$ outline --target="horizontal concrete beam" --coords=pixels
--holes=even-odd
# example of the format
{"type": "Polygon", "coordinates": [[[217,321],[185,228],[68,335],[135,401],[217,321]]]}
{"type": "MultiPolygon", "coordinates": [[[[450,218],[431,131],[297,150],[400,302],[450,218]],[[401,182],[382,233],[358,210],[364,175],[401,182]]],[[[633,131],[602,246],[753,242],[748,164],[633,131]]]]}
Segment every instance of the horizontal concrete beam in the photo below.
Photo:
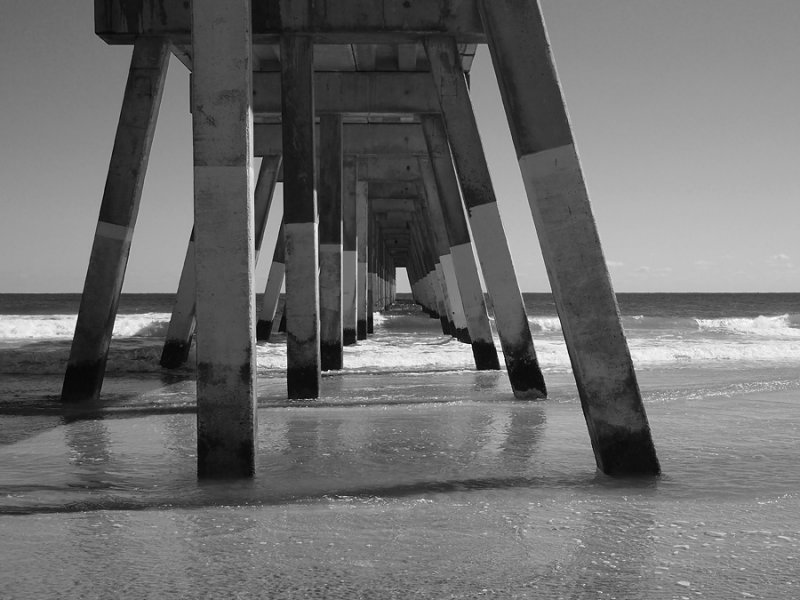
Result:
{"type": "Polygon", "coordinates": [[[370,181],[368,189],[368,198],[389,198],[394,199],[405,198],[414,200],[420,196],[419,188],[416,183],[400,181],[370,181]]]}
{"type": "MultiPolygon", "coordinates": [[[[360,180],[372,182],[388,181],[401,182],[405,184],[415,183],[420,180],[419,160],[414,156],[406,157],[398,155],[368,156],[360,158],[358,164],[358,176],[360,180]]],[[[417,188],[412,185],[413,190],[417,188]]]]}
{"type": "MultiPolygon", "coordinates": [[[[476,0],[427,0],[423,2],[411,2],[400,0],[315,0],[298,19],[290,20],[281,15],[281,3],[273,0],[252,0],[252,36],[255,43],[266,43],[275,40],[282,30],[313,34],[316,42],[342,43],[398,43],[417,39],[432,34],[445,34],[453,36],[461,43],[486,43],[476,0]]],[[[185,0],[95,0],[95,32],[109,44],[131,44],[136,36],[147,35],[168,36],[173,39],[191,39],[191,3],[185,0]]]]}
{"type": "MultiPolygon", "coordinates": [[[[416,123],[401,123],[349,124],[343,125],[343,145],[345,155],[398,155],[406,157],[417,156],[427,156],[428,151],[420,124],[416,123]]],[[[254,152],[256,156],[274,155],[282,153],[282,127],[280,123],[255,124],[254,152]]]]}
{"type": "MultiPolygon", "coordinates": [[[[397,186],[417,183],[420,179],[418,164],[416,157],[386,156],[372,156],[359,160],[358,165],[358,180],[377,183],[394,182],[397,186]]],[[[283,174],[281,170],[278,181],[283,181],[283,174]]],[[[404,194],[415,194],[412,191],[404,194]]]]}
{"type": "Polygon", "coordinates": [[[403,220],[382,218],[378,215],[376,215],[378,224],[385,236],[395,237],[399,239],[407,240],[410,233],[409,220],[407,219],[403,220]]]}
{"type": "Polygon", "coordinates": [[[383,213],[392,211],[407,212],[415,212],[420,208],[417,200],[405,198],[396,199],[378,198],[370,198],[369,201],[371,209],[377,213],[383,213]]]}
{"type": "MultiPolygon", "coordinates": [[[[328,72],[315,74],[315,109],[317,114],[329,112],[351,114],[399,115],[440,113],[441,107],[431,74],[427,72],[402,73],[398,72],[351,72],[333,73],[328,72]]],[[[258,117],[278,117],[281,113],[282,102],[280,73],[266,72],[254,72],[253,77],[253,114],[258,117]]]]}

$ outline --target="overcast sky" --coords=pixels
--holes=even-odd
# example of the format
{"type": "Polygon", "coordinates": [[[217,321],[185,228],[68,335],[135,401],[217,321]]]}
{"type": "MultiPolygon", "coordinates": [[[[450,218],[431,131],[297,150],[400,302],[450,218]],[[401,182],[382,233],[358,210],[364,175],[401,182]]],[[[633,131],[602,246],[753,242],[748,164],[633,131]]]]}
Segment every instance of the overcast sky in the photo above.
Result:
{"type": "MultiPolygon", "coordinates": [[[[543,0],[542,4],[605,253],[616,291],[800,291],[800,10],[799,0],[543,0]]],[[[108,46],[93,34],[93,1],[3,0],[0,28],[0,292],[78,292],[82,289],[132,49],[108,46]]],[[[191,120],[188,110],[188,76],[184,67],[172,58],[124,288],[128,292],[172,292],[176,288],[192,218],[191,120]]],[[[472,81],[474,101],[522,289],[547,292],[549,288],[487,51],[482,49],[474,62],[472,81]]],[[[264,286],[276,226],[273,218],[258,274],[258,288],[264,286]]]]}

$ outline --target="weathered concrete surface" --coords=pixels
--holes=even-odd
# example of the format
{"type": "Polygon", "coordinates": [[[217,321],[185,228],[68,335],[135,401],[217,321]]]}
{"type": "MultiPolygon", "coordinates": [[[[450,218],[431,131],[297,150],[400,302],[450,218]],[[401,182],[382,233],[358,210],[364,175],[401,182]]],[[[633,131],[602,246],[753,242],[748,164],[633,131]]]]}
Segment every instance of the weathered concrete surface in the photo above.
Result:
{"type": "Polygon", "coordinates": [[[608,272],[599,239],[562,95],[540,11],[536,2],[489,0],[481,3],[492,57],[527,193],[579,392],[598,468],[610,475],[658,474],[660,469],[608,272]]]}
{"type": "MultiPolygon", "coordinates": [[[[195,298],[196,294],[195,269],[194,228],[191,233],[167,334],[160,361],[162,367],[172,369],[182,366],[188,359],[192,338],[195,328],[195,298]]],[[[257,263],[281,163],[281,155],[268,155],[263,158],[255,190],[254,205],[255,239],[255,259],[257,263]]]]}
{"type": "MultiPolygon", "coordinates": [[[[419,123],[345,123],[343,127],[343,143],[345,155],[358,155],[367,159],[383,155],[394,156],[427,156],[427,148],[419,123]]],[[[282,132],[280,123],[256,123],[255,128],[254,152],[256,156],[277,154],[282,152],[282,132]]],[[[360,179],[367,174],[362,171],[359,175],[360,179]]],[[[319,134],[319,124],[316,129],[319,134]]]]}
{"type": "Polygon", "coordinates": [[[459,283],[456,276],[450,251],[450,245],[437,191],[430,181],[426,184],[423,180],[423,187],[425,191],[423,198],[424,213],[427,217],[428,224],[440,268],[442,287],[449,313],[449,318],[452,324],[452,333],[455,338],[464,343],[472,343],[467,327],[467,323],[464,311],[459,283]]]}
{"type": "MultiPolygon", "coordinates": [[[[352,73],[316,73],[315,78],[315,100],[317,113],[366,113],[404,115],[418,113],[439,113],[434,86],[426,73],[352,73]]],[[[282,92],[280,80],[276,73],[255,72],[254,77],[254,110],[257,116],[280,115],[282,92]]]]}
{"type": "Polygon", "coordinates": [[[356,196],[357,176],[357,161],[352,155],[344,158],[343,168],[342,243],[342,341],[344,345],[351,345],[357,343],[357,286],[358,252],[356,196]]]}
{"type": "Polygon", "coordinates": [[[166,369],[175,369],[186,363],[188,359],[196,323],[195,318],[196,285],[195,276],[195,232],[193,228],[189,239],[168,329],[159,364],[166,369]]]}
{"type": "Polygon", "coordinates": [[[256,333],[257,341],[269,341],[272,331],[280,295],[280,291],[284,281],[285,273],[284,228],[283,222],[281,222],[276,241],[263,299],[259,318],[257,322],[256,333]]]}
{"type": "Polygon", "coordinates": [[[367,236],[368,240],[367,263],[367,301],[366,324],[366,334],[374,334],[374,313],[376,305],[377,277],[377,246],[378,242],[377,231],[377,225],[374,215],[370,212],[368,216],[368,227],[367,236]]]}
{"type": "Polygon", "coordinates": [[[284,217],[286,277],[287,381],[289,399],[318,398],[321,374],[320,353],[318,217],[315,187],[316,161],[313,61],[313,44],[309,38],[293,35],[284,35],[281,40],[283,99],[284,201],[284,217]]]}
{"type": "MultiPolygon", "coordinates": [[[[435,0],[422,3],[392,0],[372,0],[366,3],[358,2],[345,3],[335,0],[319,0],[288,11],[283,3],[270,0],[253,0],[253,36],[258,41],[272,40],[285,31],[314,34],[323,42],[345,44],[358,40],[362,43],[389,43],[408,42],[411,38],[428,33],[447,33],[455,36],[463,43],[484,41],[483,31],[475,0],[435,0]]],[[[95,30],[100,37],[112,44],[128,43],[137,35],[170,35],[180,40],[189,38],[191,29],[189,4],[184,0],[133,1],[127,0],[96,0],[95,5],[95,30]]],[[[356,49],[354,53],[364,61],[365,49],[356,49]]]]}
{"type": "Polygon", "coordinates": [[[343,182],[342,115],[322,115],[320,123],[320,177],[318,182],[320,222],[319,232],[320,300],[320,337],[321,369],[325,371],[341,369],[343,360],[342,319],[342,206],[343,182]]]}
{"type": "Polygon", "coordinates": [[[195,200],[194,204],[196,265],[198,476],[212,478],[253,476],[255,469],[257,429],[254,336],[255,313],[253,280],[255,239],[254,224],[252,157],[252,121],[250,7],[249,0],[219,3],[214,0],[192,0],[194,60],[192,83],[195,200]]]}
{"type": "Polygon", "coordinates": [[[61,395],[62,401],[74,403],[95,401],[99,398],[106,367],[108,352],[140,201],[142,189],[165,80],[169,54],[167,42],[142,38],[135,44],[96,230],[75,330],[61,395]]]}
{"type": "Polygon", "coordinates": [[[428,195],[439,203],[448,238],[454,268],[460,291],[472,347],[476,370],[500,370],[499,361],[485,304],[484,296],[474,256],[459,190],[446,138],[443,138],[446,151],[431,151],[431,158],[420,158],[419,162],[426,188],[433,188],[428,195]]]}
{"type": "Polygon", "coordinates": [[[496,326],[501,342],[510,381],[515,396],[519,398],[537,398],[546,396],[546,387],[536,356],[523,302],[496,202],[496,199],[464,76],[455,47],[451,38],[427,38],[425,44],[431,66],[433,79],[439,89],[442,112],[467,211],[485,282],[493,302],[496,326]]]}
{"type": "Polygon", "coordinates": [[[363,181],[357,181],[356,190],[357,251],[358,262],[357,269],[357,340],[363,340],[367,339],[369,305],[368,294],[368,274],[369,242],[368,238],[369,220],[368,193],[368,183],[363,181]]]}

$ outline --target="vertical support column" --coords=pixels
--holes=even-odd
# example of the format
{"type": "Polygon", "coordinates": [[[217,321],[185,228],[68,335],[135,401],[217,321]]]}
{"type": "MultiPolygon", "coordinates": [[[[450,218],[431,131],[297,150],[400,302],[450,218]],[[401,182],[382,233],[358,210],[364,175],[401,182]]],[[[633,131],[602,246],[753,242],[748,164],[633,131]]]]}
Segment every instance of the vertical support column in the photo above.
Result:
{"type": "Polygon", "coordinates": [[[352,155],[344,157],[343,168],[343,205],[342,209],[343,225],[342,263],[343,345],[349,345],[355,344],[357,339],[357,285],[358,251],[356,196],[357,174],[357,165],[356,158],[352,155]]]}
{"type": "Polygon", "coordinates": [[[315,188],[316,147],[314,131],[315,112],[314,105],[313,41],[311,37],[284,33],[281,40],[282,123],[284,160],[284,223],[286,270],[287,383],[289,399],[318,398],[321,372],[320,371],[318,215],[315,188]]]}
{"type": "Polygon", "coordinates": [[[374,334],[374,321],[375,301],[377,278],[376,272],[377,260],[377,225],[374,217],[368,207],[368,230],[367,234],[368,238],[367,263],[367,306],[366,321],[367,321],[366,334],[374,334]]]}
{"type": "Polygon", "coordinates": [[[385,308],[385,292],[384,288],[385,274],[385,243],[382,229],[377,229],[377,240],[376,283],[375,289],[376,295],[375,299],[377,312],[382,312],[385,308]]]}
{"type": "Polygon", "coordinates": [[[139,38],[134,45],[128,77],[84,287],[75,331],[62,389],[62,401],[71,403],[96,401],[99,396],[105,372],[109,347],[140,202],[141,194],[164,85],[169,54],[168,42],[153,38],[139,38]]]}
{"type": "MultiPolygon", "coordinates": [[[[195,275],[195,253],[194,244],[195,232],[193,227],[187,249],[167,334],[160,361],[161,366],[169,369],[178,368],[188,360],[192,338],[195,328],[195,298],[196,294],[195,275]]],[[[281,155],[263,157],[255,190],[254,207],[255,237],[255,259],[257,263],[281,162],[281,155]]]]}
{"type": "Polygon", "coordinates": [[[212,0],[192,1],[194,188],[195,249],[196,265],[198,477],[251,477],[255,470],[257,430],[256,403],[256,370],[254,344],[254,219],[252,157],[253,151],[251,33],[250,0],[238,0],[222,3],[212,0]]]}
{"type": "Polygon", "coordinates": [[[418,160],[425,185],[437,191],[436,198],[440,203],[447,232],[454,268],[460,289],[477,370],[499,370],[500,366],[485,303],[485,299],[473,253],[471,240],[463,209],[461,195],[443,125],[439,117],[422,116],[422,124],[430,159],[425,158],[418,160]]]}
{"type": "Polygon", "coordinates": [[[368,208],[368,183],[364,181],[357,181],[356,190],[357,251],[358,258],[357,271],[357,292],[356,296],[357,308],[357,340],[367,340],[368,328],[368,268],[369,238],[368,231],[369,227],[368,208]]]}
{"type": "Polygon", "coordinates": [[[519,398],[537,398],[546,396],[545,382],[536,357],[529,325],[500,216],[491,180],[459,56],[453,38],[427,38],[425,43],[435,84],[439,92],[440,103],[475,243],[488,291],[492,298],[495,314],[495,321],[505,358],[510,382],[515,396],[519,398]]]}
{"type": "Polygon", "coordinates": [[[257,322],[256,333],[257,341],[268,341],[271,335],[280,295],[280,291],[284,281],[285,273],[284,238],[284,225],[281,223],[276,240],[275,247],[264,294],[259,318],[257,322]]]}
{"type": "Polygon", "coordinates": [[[658,474],[660,469],[596,227],[539,6],[537,1],[486,0],[479,3],[493,61],[527,193],[578,388],[598,468],[609,475],[658,474]]]}
{"type": "Polygon", "coordinates": [[[320,220],[319,230],[320,292],[320,345],[322,370],[340,370],[342,366],[343,343],[342,338],[342,203],[343,183],[342,116],[338,114],[325,114],[320,117],[320,176],[318,186],[319,190],[320,220]]]}

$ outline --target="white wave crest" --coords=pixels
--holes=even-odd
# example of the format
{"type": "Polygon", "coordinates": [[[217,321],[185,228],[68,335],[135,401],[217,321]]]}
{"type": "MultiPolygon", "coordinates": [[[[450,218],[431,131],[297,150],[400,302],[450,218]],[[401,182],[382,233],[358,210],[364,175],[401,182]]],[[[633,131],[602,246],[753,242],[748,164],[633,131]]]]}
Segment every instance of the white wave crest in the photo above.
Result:
{"type": "Polygon", "coordinates": [[[726,333],[742,334],[775,337],[783,337],[800,338],[800,328],[792,327],[791,315],[785,314],[778,316],[762,316],[751,318],[694,319],[701,331],[716,331],[726,333]]]}
{"type": "Polygon", "coordinates": [[[632,357],[636,365],[667,366],[685,364],[755,363],[766,364],[771,363],[778,364],[795,363],[800,361],[800,342],[787,340],[753,341],[744,343],[730,341],[710,342],[706,340],[697,342],[681,341],[654,345],[651,340],[644,344],[639,340],[629,340],[632,357]]]}
{"type": "Polygon", "coordinates": [[[559,318],[555,316],[551,317],[529,317],[528,320],[531,326],[532,331],[547,332],[556,332],[561,331],[561,323],[559,318]]]}
{"type": "MultiPolygon", "coordinates": [[[[47,339],[70,338],[74,335],[77,315],[0,315],[0,340],[27,339],[47,339]]],[[[156,337],[165,335],[170,317],[169,313],[145,313],[129,315],[118,315],[113,332],[114,337],[156,337]]]]}

